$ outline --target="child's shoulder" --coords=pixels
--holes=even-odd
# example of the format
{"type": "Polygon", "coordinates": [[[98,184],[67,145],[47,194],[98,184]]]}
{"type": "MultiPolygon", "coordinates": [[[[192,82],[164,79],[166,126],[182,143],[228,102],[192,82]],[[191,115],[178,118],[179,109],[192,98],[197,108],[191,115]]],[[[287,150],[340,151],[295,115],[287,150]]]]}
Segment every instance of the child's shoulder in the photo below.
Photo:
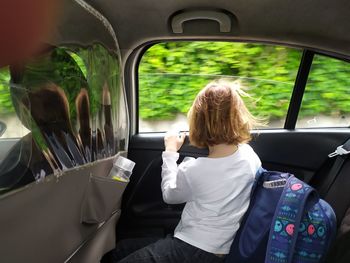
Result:
{"type": "Polygon", "coordinates": [[[261,166],[261,161],[259,157],[254,150],[249,144],[242,144],[239,146],[239,150],[240,148],[242,158],[241,159],[245,161],[246,164],[257,169],[261,166]]]}
{"type": "Polygon", "coordinates": [[[243,144],[239,144],[239,151],[244,154],[252,155],[256,155],[255,151],[254,150],[249,144],[245,143],[243,144]]]}
{"type": "Polygon", "coordinates": [[[195,169],[200,166],[200,162],[198,158],[192,157],[185,157],[181,163],[180,163],[179,167],[183,172],[187,172],[193,169],[195,169]]]}
{"type": "Polygon", "coordinates": [[[187,168],[192,166],[195,165],[195,164],[197,160],[197,158],[193,157],[184,157],[184,158],[181,163],[180,166],[184,168],[187,168]]]}

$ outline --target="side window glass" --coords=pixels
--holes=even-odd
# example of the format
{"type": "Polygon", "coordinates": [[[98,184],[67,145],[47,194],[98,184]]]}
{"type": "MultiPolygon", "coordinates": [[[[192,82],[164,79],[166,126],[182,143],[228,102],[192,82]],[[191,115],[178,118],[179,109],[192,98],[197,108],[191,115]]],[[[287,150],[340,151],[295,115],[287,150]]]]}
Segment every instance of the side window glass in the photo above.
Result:
{"type": "Polygon", "coordinates": [[[197,93],[210,81],[221,78],[239,82],[243,89],[251,97],[245,97],[246,104],[253,115],[262,118],[267,124],[264,128],[279,128],[283,127],[301,56],[301,51],[283,47],[258,44],[219,42],[172,42],[157,44],[148,49],[143,56],[140,63],[138,72],[139,76],[139,132],[153,132],[164,131],[174,128],[181,130],[188,130],[187,113],[197,93]]]}
{"type": "Polygon", "coordinates": [[[344,61],[320,55],[315,55],[309,75],[296,127],[299,128],[326,127],[350,127],[350,109],[349,105],[350,99],[350,70],[349,63],[344,61]]]}
{"type": "Polygon", "coordinates": [[[24,173],[24,168],[28,162],[28,158],[32,154],[29,137],[30,130],[21,120],[18,115],[19,109],[15,107],[13,95],[10,86],[10,72],[8,67],[0,69],[0,194],[5,191],[6,191],[15,184],[22,184],[21,179],[24,173]],[[28,147],[24,147],[21,142],[24,141],[28,142],[28,147]],[[9,171],[12,169],[15,176],[10,176],[9,171]],[[22,153],[25,153],[25,157],[22,153]],[[16,169],[12,168],[16,167],[16,169]]]}
{"type": "MultiPolygon", "coordinates": [[[[5,67],[0,69],[0,123],[1,121],[0,128],[0,140],[4,141],[6,140],[10,141],[14,141],[26,135],[29,131],[22,123],[19,119],[16,113],[13,103],[10,90],[10,75],[9,68],[5,67]]],[[[1,161],[1,152],[0,154],[0,163],[1,161]]]]}

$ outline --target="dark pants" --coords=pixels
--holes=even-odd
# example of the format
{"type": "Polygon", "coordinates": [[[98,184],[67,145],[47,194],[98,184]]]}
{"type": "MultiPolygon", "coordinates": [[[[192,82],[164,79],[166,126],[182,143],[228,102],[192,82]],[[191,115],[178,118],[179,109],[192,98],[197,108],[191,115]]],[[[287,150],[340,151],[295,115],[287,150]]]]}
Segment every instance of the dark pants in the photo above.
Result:
{"type": "Polygon", "coordinates": [[[202,250],[173,237],[167,237],[152,243],[155,239],[129,239],[123,240],[118,243],[116,248],[113,252],[113,262],[128,263],[144,263],[148,262],[161,263],[211,263],[224,262],[224,258],[215,255],[202,250]]]}

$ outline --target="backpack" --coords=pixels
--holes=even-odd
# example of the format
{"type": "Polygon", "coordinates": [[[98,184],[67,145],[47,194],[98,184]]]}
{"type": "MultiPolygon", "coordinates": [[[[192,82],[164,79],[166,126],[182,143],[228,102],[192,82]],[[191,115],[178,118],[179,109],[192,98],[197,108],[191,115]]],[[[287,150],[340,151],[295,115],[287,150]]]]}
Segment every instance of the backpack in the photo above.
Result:
{"type": "Polygon", "coordinates": [[[312,263],[321,262],[324,260],[331,243],[335,236],[336,232],[336,218],[333,210],[328,203],[318,197],[317,192],[310,186],[288,173],[268,171],[261,169],[257,174],[255,182],[253,187],[250,205],[246,213],[239,229],[231,246],[230,251],[225,260],[226,263],[297,263],[312,263]]]}
{"type": "Polygon", "coordinates": [[[337,236],[333,244],[329,253],[328,254],[326,261],[328,263],[335,263],[333,262],[342,263],[349,263],[350,261],[350,249],[349,251],[350,243],[350,208],[348,208],[343,219],[342,220],[338,230],[337,236]]]}

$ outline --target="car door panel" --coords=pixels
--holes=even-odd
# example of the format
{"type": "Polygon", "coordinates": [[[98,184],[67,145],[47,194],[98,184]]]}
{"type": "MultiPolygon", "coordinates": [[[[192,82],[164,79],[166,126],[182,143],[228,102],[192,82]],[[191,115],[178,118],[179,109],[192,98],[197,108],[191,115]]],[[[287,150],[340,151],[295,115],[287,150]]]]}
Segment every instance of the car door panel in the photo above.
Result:
{"type": "MultiPolygon", "coordinates": [[[[118,232],[121,237],[129,235],[129,231],[132,229],[133,235],[148,235],[156,229],[163,234],[169,233],[173,230],[180,218],[182,210],[184,205],[168,205],[163,202],[160,186],[161,180],[161,153],[164,149],[164,144],[163,140],[164,134],[160,133],[150,133],[146,134],[139,134],[132,137],[129,148],[129,158],[137,163],[136,164],[130,183],[125,192],[123,199],[124,214],[118,228],[118,232]]],[[[289,172],[309,183],[323,164],[327,161],[329,153],[333,152],[336,147],[340,145],[350,137],[350,133],[345,129],[331,131],[323,130],[308,130],[293,131],[283,130],[275,130],[263,131],[253,134],[253,139],[250,143],[261,159],[264,168],[271,170],[276,170],[289,172]]],[[[207,149],[199,149],[189,145],[188,140],[186,140],[184,145],[180,150],[180,161],[187,156],[195,157],[208,155],[207,149]]]]}
{"type": "MultiPolygon", "coordinates": [[[[103,254],[113,247],[115,243],[115,236],[109,234],[114,232],[115,225],[119,218],[120,212],[120,199],[112,198],[108,200],[114,209],[105,212],[108,216],[103,220],[92,222],[85,222],[84,218],[85,210],[92,216],[96,216],[100,210],[108,207],[105,203],[106,197],[111,196],[106,190],[97,194],[90,189],[95,187],[94,182],[90,177],[95,176],[102,178],[107,176],[112,166],[113,158],[109,158],[87,165],[66,171],[59,177],[53,175],[49,176],[39,183],[35,182],[24,187],[8,193],[1,196],[0,210],[4,212],[0,219],[0,229],[3,242],[0,247],[1,258],[3,262],[96,262],[93,258],[101,258],[103,254]],[[96,244],[95,235],[100,245],[89,252],[85,248],[89,243],[96,244]],[[74,259],[84,257],[86,253],[90,256],[92,252],[94,257],[88,260],[80,261],[74,259]],[[87,200],[94,199],[94,206],[84,206],[87,200]],[[17,249],[21,253],[13,253],[13,248],[17,249]],[[51,246],[47,246],[48,239],[51,246]]],[[[120,188],[114,186],[113,192],[119,192],[119,198],[123,192],[120,188]]],[[[114,180],[110,179],[113,185],[114,180]]]]}

